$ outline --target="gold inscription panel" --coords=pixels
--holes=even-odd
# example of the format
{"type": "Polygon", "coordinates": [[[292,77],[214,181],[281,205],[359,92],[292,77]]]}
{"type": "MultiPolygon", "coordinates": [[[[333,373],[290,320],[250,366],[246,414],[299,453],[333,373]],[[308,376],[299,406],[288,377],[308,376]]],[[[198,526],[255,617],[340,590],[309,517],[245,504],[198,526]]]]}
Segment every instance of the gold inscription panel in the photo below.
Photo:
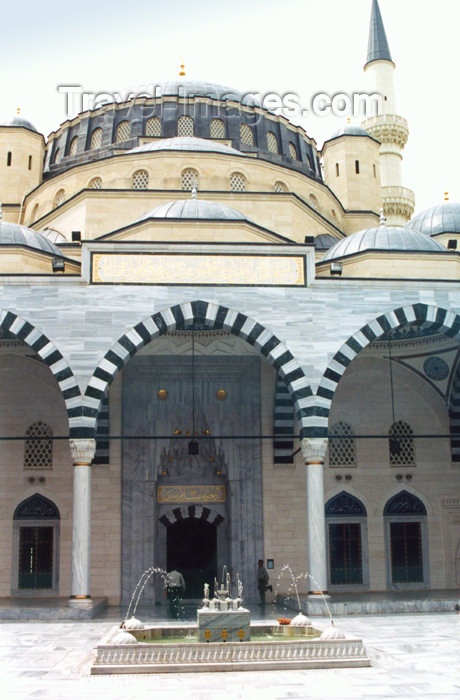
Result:
{"type": "Polygon", "coordinates": [[[284,286],[304,286],[306,282],[305,277],[305,257],[284,255],[275,256],[267,255],[169,254],[146,254],[94,253],[92,257],[92,282],[103,284],[117,283],[136,284],[193,284],[284,286]]]}
{"type": "Polygon", "coordinates": [[[185,485],[171,485],[167,486],[158,486],[158,503],[225,503],[225,486],[221,485],[201,485],[197,486],[185,485]]]}

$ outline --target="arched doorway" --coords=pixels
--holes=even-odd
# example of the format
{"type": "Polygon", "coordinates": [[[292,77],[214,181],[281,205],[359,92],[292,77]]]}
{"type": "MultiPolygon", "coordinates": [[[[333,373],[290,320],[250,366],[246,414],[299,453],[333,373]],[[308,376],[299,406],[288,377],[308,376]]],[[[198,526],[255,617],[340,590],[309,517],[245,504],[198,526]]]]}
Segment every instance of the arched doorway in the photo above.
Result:
{"type": "Polygon", "coordinates": [[[362,502],[350,494],[344,491],[327,501],[325,509],[329,551],[329,581],[331,587],[346,587],[363,586],[368,580],[365,551],[367,551],[367,540],[366,527],[367,515],[366,510],[362,502]]]}
{"type": "Polygon", "coordinates": [[[401,491],[389,500],[386,505],[384,511],[387,541],[387,557],[389,573],[389,585],[394,588],[407,588],[424,586],[427,582],[427,555],[426,532],[426,508],[420,499],[406,491],[401,491]]]}
{"type": "Polygon", "coordinates": [[[211,587],[217,574],[217,525],[201,519],[187,518],[176,522],[167,529],[167,570],[177,569],[183,574],[186,586],[184,598],[202,598],[204,583],[209,583],[211,587]]]}

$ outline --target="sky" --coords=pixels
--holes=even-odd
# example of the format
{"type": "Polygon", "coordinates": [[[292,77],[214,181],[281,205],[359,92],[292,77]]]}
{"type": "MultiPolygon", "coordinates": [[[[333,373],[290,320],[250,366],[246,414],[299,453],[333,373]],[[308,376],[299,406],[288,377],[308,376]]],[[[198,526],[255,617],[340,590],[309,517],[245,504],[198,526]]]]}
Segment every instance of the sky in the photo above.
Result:
{"type": "MultiPolygon", "coordinates": [[[[226,4],[202,0],[195,3],[183,0],[80,1],[72,5],[52,0],[43,0],[39,3],[24,0],[20,3],[6,3],[2,10],[2,31],[0,71],[0,119],[9,120],[17,110],[47,136],[66,118],[64,95],[58,92],[58,85],[80,85],[87,92],[111,92],[145,83],[177,78],[181,59],[185,61],[187,78],[225,84],[243,91],[280,94],[295,93],[308,110],[315,95],[370,91],[363,69],[366,57],[371,0],[234,0],[226,4]]],[[[459,139],[460,95],[458,83],[460,2],[453,0],[379,0],[395,68],[398,113],[409,121],[410,137],[404,152],[404,185],[416,191],[416,212],[443,201],[446,191],[452,201],[460,201],[460,183],[457,164],[460,159],[459,139]]],[[[346,122],[346,116],[319,117],[309,114],[291,119],[303,126],[319,145],[346,122]]],[[[361,119],[351,116],[352,123],[359,123],[361,119]]]]}

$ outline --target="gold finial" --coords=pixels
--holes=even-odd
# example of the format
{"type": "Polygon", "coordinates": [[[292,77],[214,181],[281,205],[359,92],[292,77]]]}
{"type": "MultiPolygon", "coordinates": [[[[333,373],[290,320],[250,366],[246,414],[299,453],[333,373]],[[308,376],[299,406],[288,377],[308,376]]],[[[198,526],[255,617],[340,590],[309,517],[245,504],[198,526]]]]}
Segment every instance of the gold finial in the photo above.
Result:
{"type": "Polygon", "coordinates": [[[351,119],[349,116],[347,119],[347,123],[350,124],[351,124],[351,119]]]}
{"type": "Polygon", "coordinates": [[[21,109],[19,106],[17,109],[17,115],[20,115],[21,109]]]}
{"type": "Polygon", "coordinates": [[[387,220],[384,214],[384,211],[382,207],[380,210],[380,226],[386,226],[386,222],[387,220]]]}
{"type": "Polygon", "coordinates": [[[450,193],[446,192],[444,194],[444,201],[449,201],[449,194],[450,193]]]}
{"type": "Polygon", "coordinates": [[[180,69],[181,69],[179,73],[179,77],[184,77],[186,76],[185,69],[185,65],[183,61],[180,65],[180,69]]]}

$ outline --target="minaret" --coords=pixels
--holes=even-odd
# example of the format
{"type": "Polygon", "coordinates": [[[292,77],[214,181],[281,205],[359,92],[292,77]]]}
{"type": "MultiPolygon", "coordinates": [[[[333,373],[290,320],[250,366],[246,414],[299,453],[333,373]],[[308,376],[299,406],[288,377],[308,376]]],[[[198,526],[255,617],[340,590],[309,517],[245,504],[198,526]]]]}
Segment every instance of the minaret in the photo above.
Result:
{"type": "Polygon", "coordinates": [[[365,120],[362,125],[371,136],[380,141],[380,163],[383,209],[389,225],[404,225],[411,217],[414,211],[415,203],[414,192],[402,186],[402,152],[409,135],[408,122],[402,117],[397,115],[395,96],[394,74],[395,68],[391,55],[379,6],[378,0],[373,0],[371,15],[367,60],[364,70],[372,79],[374,91],[381,95],[383,102],[378,114],[365,120]]]}

